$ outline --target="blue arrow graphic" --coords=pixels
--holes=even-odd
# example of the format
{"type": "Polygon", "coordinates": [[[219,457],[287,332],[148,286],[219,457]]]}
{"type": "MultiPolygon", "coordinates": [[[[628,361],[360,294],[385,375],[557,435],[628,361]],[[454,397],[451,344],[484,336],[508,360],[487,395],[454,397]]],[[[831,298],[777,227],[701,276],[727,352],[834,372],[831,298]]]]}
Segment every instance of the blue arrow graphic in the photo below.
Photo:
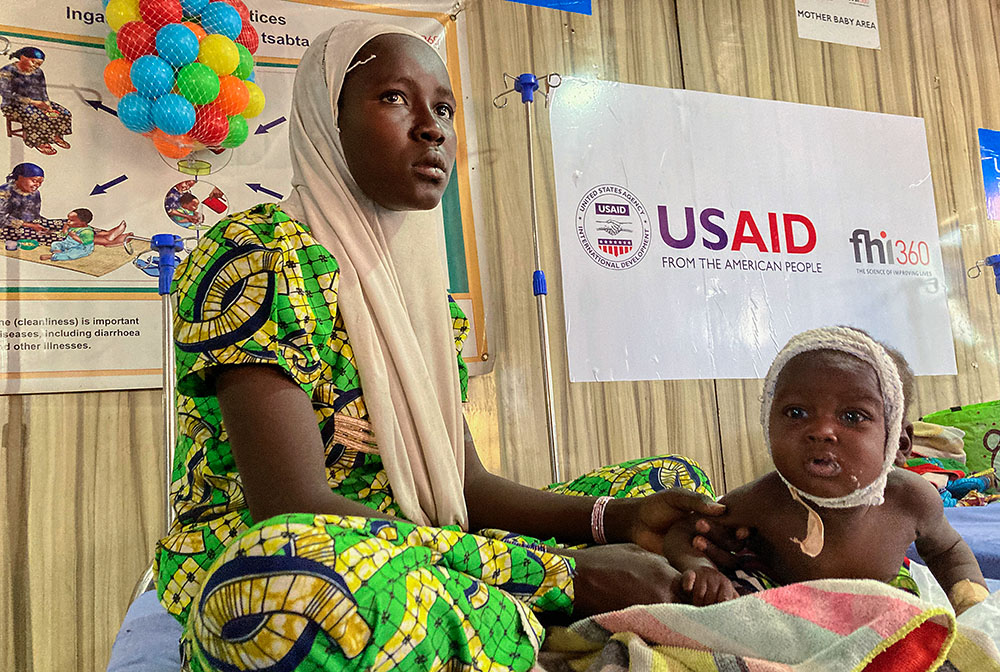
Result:
{"type": "Polygon", "coordinates": [[[109,113],[117,117],[118,116],[117,111],[113,109],[106,106],[102,104],[100,100],[85,100],[86,103],[90,105],[94,109],[100,111],[104,111],[109,113]]]}
{"type": "Polygon", "coordinates": [[[258,183],[246,183],[249,188],[256,192],[260,193],[264,193],[278,199],[282,199],[284,198],[282,194],[276,192],[263,187],[258,183]]]}
{"type": "Polygon", "coordinates": [[[105,194],[108,189],[128,179],[127,175],[123,175],[103,184],[97,184],[95,186],[90,194],[91,196],[96,195],[105,194]]]}
{"type": "Polygon", "coordinates": [[[254,134],[265,134],[274,127],[286,122],[286,118],[282,116],[275,120],[267,124],[263,124],[259,125],[254,134]]]}

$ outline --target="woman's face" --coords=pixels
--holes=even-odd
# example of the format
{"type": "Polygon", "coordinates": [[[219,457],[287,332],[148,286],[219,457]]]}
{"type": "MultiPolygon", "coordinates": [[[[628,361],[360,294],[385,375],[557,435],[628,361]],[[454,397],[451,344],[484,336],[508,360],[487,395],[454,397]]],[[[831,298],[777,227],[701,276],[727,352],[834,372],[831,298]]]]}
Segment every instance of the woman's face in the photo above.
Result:
{"type": "Polygon", "coordinates": [[[20,176],[16,178],[15,186],[23,193],[32,193],[38,190],[44,180],[44,176],[35,176],[31,177],[27,176],[20,176]]]}
{"type": "Polygon", "coordinates": [[[39,68],[43,62],[43,59],[39,58],[33,58],[23,55],[19,57],[17,65],[18,69],[26,74],[30,74],[39,68]]]}
{"type": "Polygon", "coordinates": [[[456,105],[446,69],[431,47],[419,39],[407,35],[392,34],[375,37],[359,51],[360,60],[376,57],[351,71],[345,80],[340,99],[339,128],[346,161],[352,175],[363,192],[382,207],[393,210],[428,210],[438,205],[449,181],[455,158],[457,143],[453,122],[456,105]]]}

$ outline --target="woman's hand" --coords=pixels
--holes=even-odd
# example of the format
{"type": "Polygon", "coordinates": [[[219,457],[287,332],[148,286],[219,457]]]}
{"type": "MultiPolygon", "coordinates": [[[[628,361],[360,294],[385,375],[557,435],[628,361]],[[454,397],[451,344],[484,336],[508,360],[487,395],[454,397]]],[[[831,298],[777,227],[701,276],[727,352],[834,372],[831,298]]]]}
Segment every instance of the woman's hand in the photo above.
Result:
{"type": "MultiPolygon", "coordinates": [[[[662,552],[666,535],[674,524],[693,513],[697,515],[715,518],[725,513],[725,506],[700,493],[681,488],[672,488],[642,498],[614,500],[608,504],[606,527],[622,530],[624,534],[613,535],[612,540],[628,540],[649,551],[656,553],[662,552]]],[[[731,529],[722,522],[699,519],[695,527],[699,534],[690,543],[720,567],[729,567],[732,563],[732,553],[743,548],[750,532],[745,528],[731,529]]]]}
{"type": "Polygon", "coordinates": [[[576,562],[576,574],[574,578],[574,604],[573,617],[580,618],[616,610],[639,604],[667,603],[677,601],[680,587],[680,573],[672,567],[662,555],[645,550],[634,544],[611,544],[572,551],[558,550],[559,554],[572,556],[576,562]]]}

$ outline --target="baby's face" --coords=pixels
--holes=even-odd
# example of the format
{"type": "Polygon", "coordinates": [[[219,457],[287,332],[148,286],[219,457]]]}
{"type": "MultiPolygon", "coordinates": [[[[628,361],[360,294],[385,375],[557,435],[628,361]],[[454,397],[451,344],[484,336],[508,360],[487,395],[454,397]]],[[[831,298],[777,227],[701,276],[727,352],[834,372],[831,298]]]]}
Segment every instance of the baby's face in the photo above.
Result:
{"type": "Polygon", "coordinates": [[[821,497],[840,497],[873,483],[881,474],[885,456],[886,427],[882,397],[876,373],[869,364],[849,354],[830,350],[805,352],[791,359],[779,375],[769,418],[769,435],[775,467],[792,485],[809,494],[821,497]]]}
{"type": "Polygon", "coordinates": [[[79,217],[75,210],[67,214],[67,219],[71,226],[79,228],[87,225],[79,218],[79,217]]]}

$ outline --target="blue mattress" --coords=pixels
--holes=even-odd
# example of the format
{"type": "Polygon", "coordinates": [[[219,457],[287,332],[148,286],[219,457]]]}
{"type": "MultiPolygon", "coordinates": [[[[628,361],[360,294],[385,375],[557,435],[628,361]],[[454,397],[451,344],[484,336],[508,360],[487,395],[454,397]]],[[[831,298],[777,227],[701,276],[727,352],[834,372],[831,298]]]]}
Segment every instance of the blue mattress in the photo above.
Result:
{"type": "MultiPolygon", "coordinates": [[[[1000,502],[995,502],[988,505],[979,507],[953,507],[944,509],[947,519],[965,540],[972,550],[977,559],[985,578],[1000,579],[1000,502]]],[[[918,562],[922,562],[912,545],[907,553],[908,557],[918,562]]]]}

